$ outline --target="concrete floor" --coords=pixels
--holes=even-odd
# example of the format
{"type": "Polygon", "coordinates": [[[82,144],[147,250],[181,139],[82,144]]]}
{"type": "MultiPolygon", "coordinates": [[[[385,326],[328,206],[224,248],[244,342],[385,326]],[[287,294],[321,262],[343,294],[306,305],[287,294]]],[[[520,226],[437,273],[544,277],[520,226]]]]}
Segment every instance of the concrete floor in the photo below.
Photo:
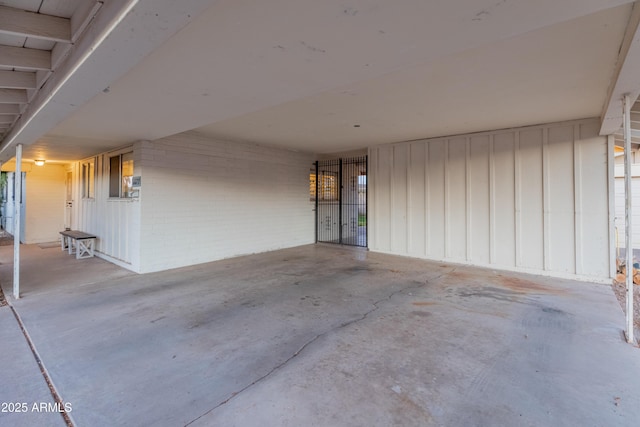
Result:
{"type": "MultiPolygon", "coordinates": [[[[97,258],[77,261],[58,249],[23,246],[22,281],[23,299],[11,299],[12,247],[0,247],[0,280],[6,296],[21,318],[61,397],[72,405],[71,417],[77,426],[415,426],[576,426],[636,426],[640,417],[640,350],[621,341],[624,316],[609,286],[531,276],[389,256],[330,245],[309,246],[249,256],[155,274],[135,275],[97,258]]],[[[0,399],[37,402],[51,397],[28,348],[19,338],[17,322],[7,307],[0,307],[1,348],[0,399]]],[[[0,413],[0,425],[65,425],[59,414],[0,413]]]]}

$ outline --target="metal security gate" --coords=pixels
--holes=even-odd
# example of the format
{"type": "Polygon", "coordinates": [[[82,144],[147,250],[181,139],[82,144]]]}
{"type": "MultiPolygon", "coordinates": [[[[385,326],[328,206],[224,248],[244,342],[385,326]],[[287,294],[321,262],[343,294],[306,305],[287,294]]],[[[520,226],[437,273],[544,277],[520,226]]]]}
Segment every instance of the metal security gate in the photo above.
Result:
{"type": "Polygon", "coordinates": [[[315,184],[316,222],[316,241],[356,246],[367,247],[367,156],[316,162],[315,184]]]}

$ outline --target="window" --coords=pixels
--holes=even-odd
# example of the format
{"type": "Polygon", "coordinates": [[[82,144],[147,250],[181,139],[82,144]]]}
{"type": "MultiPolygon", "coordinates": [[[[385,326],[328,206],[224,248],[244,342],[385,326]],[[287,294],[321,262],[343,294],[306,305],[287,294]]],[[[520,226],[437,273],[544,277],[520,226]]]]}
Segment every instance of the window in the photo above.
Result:
{"type": "Polygon", "coordinates": [[[95,198],[95,159],[90,160],[82,163],[81,168],[81,174],[82,196],[84,198],[92,199],[95,198]]]}
{"type": "Polygon", "coordinates": [[[134,168],[133,159],[133,153],[131,152],[117,155],[109,158],[109,164],[110,168],[109,173],[109,197],[114,198],[129,198],[137,196],[135,195],[132,189],[132,181],[134,168]]]}
{"type": "Polygon", "coordinates": [[[309,180],[310,186],[309,190],[310,192],[310,199],[311,201],[315,201],[316,193],[316,180],[315,167],[310,174],[309,180]]]}
{"type": "Polygon", "coordinates": [[[338,172],[323,170],[319,171],[318,177],[316,176],[315,167],[310,170],[309,181],[309,192],[311,201],[315,201],[316,197],[316,189],[318,192],[318,201],[334,201],[339,199],[338,178],[338,172]]]}
{"type": "Polygon", "coordinates": [[[338,200],[337,173],[328,171],[322,171],[321,177],[320,200],[338,200]]]}

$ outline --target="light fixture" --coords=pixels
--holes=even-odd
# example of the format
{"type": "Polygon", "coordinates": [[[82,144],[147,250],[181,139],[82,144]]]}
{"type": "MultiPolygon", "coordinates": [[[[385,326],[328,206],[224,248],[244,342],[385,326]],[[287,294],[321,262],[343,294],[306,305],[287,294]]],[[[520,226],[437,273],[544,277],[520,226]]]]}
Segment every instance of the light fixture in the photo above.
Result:
{"type": "Polygon", "coordinates": [[[37,159],[36,161],[35,159],[35,165],[39,166],[43,166],[45,164],[45,160],[41,159],[37,159]]]}

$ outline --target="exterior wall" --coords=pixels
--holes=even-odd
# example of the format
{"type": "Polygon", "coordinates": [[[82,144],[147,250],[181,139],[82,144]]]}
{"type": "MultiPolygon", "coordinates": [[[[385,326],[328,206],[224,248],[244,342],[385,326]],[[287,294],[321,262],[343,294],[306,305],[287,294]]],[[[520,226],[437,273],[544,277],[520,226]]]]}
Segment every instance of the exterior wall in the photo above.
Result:
{"type": "Polygon", "coordinates": [[[95,162],[95,196],[91,198],[82,198],[81,185],[81,164],[89,159],[74,164],[72,168],[74,184],[73,195],[72,228],[94,234],[98,237],[96,241],[96,255],[106,259],[125,268],[135,271],[140,273],[140,234],[141,200],[137,198],[109,198],[109,157],[121,153],[134,151],[134,175],[141,175],[140,161],[139,157],[141,143],[137,143],[130,147],[101,154],[93,158],[95,162]]]}
{"type": "Polygon", "coordinates": [[[610,277],[611,261],[609,242],[609,184],[608,139],[598,136],[598,120],[584,120],[524,128],[378,146],[369,150],[370,249],[374,251],[559,276],[601,281],[610,277]]]}
{"type": "Polygon", "coordinates": [[[142,207],[141,272],[148,272],[201,263],[240,255],[314,243],[314,217],[309,200],[309,166],[314,159],[312,155],[245,143],[217,141],[189,132],[151,142],[141,143],[140,158],[142,176],[141,201],[142,207]]]}

